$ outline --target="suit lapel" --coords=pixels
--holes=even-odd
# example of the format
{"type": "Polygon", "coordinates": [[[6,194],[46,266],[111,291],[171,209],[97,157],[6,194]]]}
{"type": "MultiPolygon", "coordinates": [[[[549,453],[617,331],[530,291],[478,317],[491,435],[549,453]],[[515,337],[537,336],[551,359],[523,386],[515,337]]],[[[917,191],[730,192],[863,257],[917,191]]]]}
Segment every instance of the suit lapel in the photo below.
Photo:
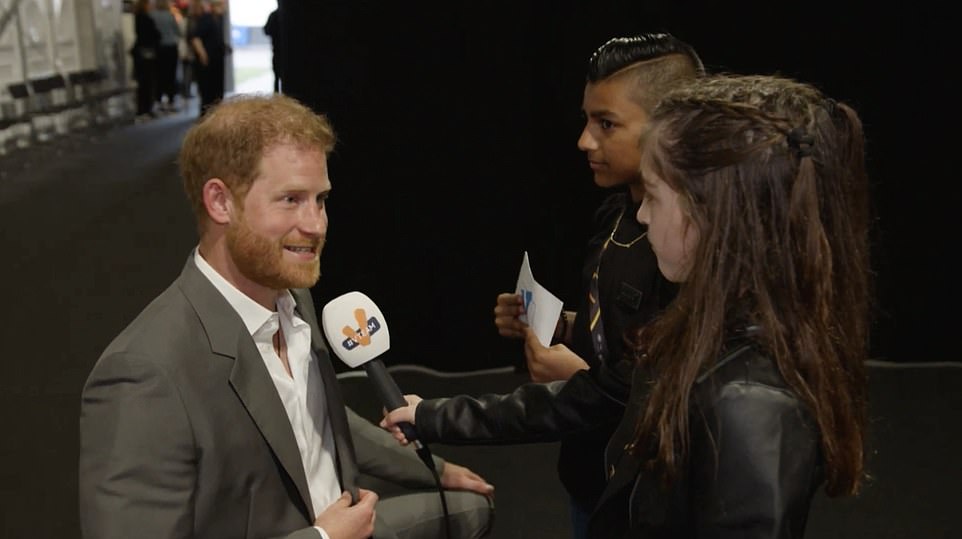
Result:
{"type": "Polygon", "coordinates": [[[311,327],[311,345],[324,385],[324,392],[328,413],[336,448],[336,458],[342,489],[351,492],[352,497],[357,500],[356,486],[358,471],[353,442],[348,425],[344,402],[341,395],[340,386],[331,363],[330,355],[320,331],[311,295],[305,290],[291,290],[299,314],[311,327]]]}
{"type": "Polygon", "coordinates": [[[286,472],[294,482],[309,514],[314,513],[303,464],[291,426],[289,419],[261,356],[251,338],[246,333],[238,337],[236,360],[230,376],[230,382],[243,404],[286,472]]]}
{"type": "Polygon", "coordinates": [[[261,355],[238,314],[196,266],[191,255],[180,278],[182,289],[197,313],[208,336],[212,353],[235,359],[229,378],[229,382],[280,463],[284,471],[295,484],[310,520],[314,520],[312,505],[304,468],[289,419],[261,355]]]}

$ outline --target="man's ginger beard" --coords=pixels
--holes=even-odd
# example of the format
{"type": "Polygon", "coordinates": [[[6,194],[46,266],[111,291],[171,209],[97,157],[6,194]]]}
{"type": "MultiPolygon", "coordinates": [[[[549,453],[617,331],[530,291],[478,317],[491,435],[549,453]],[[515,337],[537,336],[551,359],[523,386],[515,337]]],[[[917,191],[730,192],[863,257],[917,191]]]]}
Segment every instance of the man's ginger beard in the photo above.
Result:
{"type": "Polygon", "coordinates": [[[228,227],[226,238],[229,253],[238,269],[245,277],[258,284],[276,290],[295,288],[311,288],[318,280],[320,275],[319,266],[319,256],[323,246],[323,239],[302,238],[296,239],[290,234],[276,242],[259,235],[250,228],[241,210],[228,227]],[[314,248],[317,256],[313,261],[307,262],[284,261],[284,245],[305,247],[309,246],[314,248]]]}

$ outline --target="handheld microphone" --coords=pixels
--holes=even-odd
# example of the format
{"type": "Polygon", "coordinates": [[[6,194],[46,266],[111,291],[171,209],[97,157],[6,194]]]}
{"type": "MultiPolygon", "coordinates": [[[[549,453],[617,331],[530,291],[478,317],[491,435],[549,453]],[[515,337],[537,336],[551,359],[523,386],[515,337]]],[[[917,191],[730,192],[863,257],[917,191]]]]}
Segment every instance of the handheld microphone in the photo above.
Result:
{"type": "MultiPolygon", "coordinates": [[[[390,336],[383,314],[370,298],[360,292],[352,291],[333,299],[323,307],[321,317],[322,328],[333,351],[344,363],[353,368],[363,366],[381,401],[389,411],[406,406],[407,402],[395,382],[378,356],[389,349],[390,336]]],[[[438,487],[444,516],[446,535],[448,539],[453,538],[445,493],[429,448],[419,441],[414,425],[404,422],[398,424],[409,442],[413,443],[418,456],[431,472],[438,487]]]]}
{"type": "MultiPolygon", "coordinates": [[[[383,314],[373,301],[361,292],[353,291],[342,295],[328,302],[322,310],[321,325],[333,351],[344,363],[353,368],[363,366],[381,401],[389,411],[406,406],[407,403],[397,385],[378,356],[388,350],[390,345],[390,336],[383,314]]],[[[422,447],[415,429],[410,423],[405,422],[398,424],[408,441],[414,444],[419,451],[422,447]]]]}

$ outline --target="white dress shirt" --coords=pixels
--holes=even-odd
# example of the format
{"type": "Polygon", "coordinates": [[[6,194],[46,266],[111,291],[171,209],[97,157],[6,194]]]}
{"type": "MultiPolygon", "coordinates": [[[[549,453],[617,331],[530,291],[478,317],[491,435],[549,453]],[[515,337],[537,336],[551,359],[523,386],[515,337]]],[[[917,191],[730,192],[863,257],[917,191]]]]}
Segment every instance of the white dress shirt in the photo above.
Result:
{"type": "MultiPolygon", "coordinates": [[[[258,348],[289,418],[304,468],[314,513],[318,515],[339,497],[341,492],[335,466],[335,448],[319,370],[311,350],[311,327],[294,312],[295,300],[287,289],[276,300],[276,313],[268,310],[240,291],[212,268],[195,248],[194,259],[197,266],[240,316],[258,348]],[[273,338],[279,327],[283,332],[291,374],[288,375],[274,347],[273,338]]],[[[316,527],[324,539],[329,538],[323,529],[316,527]]]]}

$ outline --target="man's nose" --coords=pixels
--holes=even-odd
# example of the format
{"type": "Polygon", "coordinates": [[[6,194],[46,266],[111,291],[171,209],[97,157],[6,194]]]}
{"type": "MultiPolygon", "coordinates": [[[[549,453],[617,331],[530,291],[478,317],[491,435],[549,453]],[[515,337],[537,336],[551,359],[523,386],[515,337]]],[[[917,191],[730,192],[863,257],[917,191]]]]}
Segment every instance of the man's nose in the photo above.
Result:
{"type": "Polygon", "coordinates": [[[325,233],[327,228],[328,220],[325,207],[320,207],[309,204],[305,206],[300,219],[300,228],[304,233],[312,235],[321,235],[325,233]]]}

